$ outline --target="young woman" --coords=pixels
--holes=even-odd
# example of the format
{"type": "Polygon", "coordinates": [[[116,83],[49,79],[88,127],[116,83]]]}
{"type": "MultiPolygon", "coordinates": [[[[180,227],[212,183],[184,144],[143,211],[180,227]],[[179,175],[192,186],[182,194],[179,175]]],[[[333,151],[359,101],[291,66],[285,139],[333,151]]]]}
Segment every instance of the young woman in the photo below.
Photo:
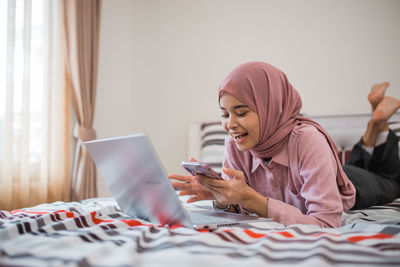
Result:
{"type": "Polygon", "coordinates": [[[199,175],[193,176],[170,175],[170,178],[182,181],[173,183],[174,188],[181,191],[180,195],[192,195],[188,202],[210,199],[214,201],[214,207],[218,210],[247,213],[252,212],[260,216],[267,217],[284,224],[314,224],[327,227],[340,227],[343,210],[365,207],[389,202],[400,196],[400,162],[398,156],[398,137],[388,129],[387,121],[400,106],[400,100],[383,96],[388,83],[379,84],[373,87],[369,97],[373,110],[373,116],[362,139],[354,148],[349,165],[342,167],[338,158],[335,144],[320,125],[299,115],[302,104],[300,96],[287,79],[285,74],[271,65],[260,62],[249,62],[239,66],[231,72],[221,85],[219,91],[219,103],[222,113],[222,124],[230,136],[225,142],[225,153],[223,165],[223,181],[199,175]],[[374,147],[375,139],[378,146],[374,147]]]}

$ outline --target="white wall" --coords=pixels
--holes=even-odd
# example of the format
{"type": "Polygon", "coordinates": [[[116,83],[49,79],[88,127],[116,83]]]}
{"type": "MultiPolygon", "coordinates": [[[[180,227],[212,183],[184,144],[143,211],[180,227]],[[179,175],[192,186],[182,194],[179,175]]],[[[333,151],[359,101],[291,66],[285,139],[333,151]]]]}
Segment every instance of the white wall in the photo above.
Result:
{"type": "MultiPolygon", "coordinates": [[[[303,99],[303,112],[312,115],[341,114],[348,113],[352,114],[370,112],[366,97],[373,82],[390,81],[391,85],[386,94],[400,98],[400,1],[394,0],[326,0],[283,0],[277,1],[257,0],[167,0],[103,0],[97,102],[94,127],[100,139],[139,132],[146,132],[150,137],[168,173],[183,173],[179,163],[187,158],[186,130],[189,121],[219,118],[217,102],[217,89],[219,84],[232,68],[241,63],[253,60],[269,62],[284,71],[303,99]]],[[[108,194],[100,180],[100,195],[108,194]]]]}

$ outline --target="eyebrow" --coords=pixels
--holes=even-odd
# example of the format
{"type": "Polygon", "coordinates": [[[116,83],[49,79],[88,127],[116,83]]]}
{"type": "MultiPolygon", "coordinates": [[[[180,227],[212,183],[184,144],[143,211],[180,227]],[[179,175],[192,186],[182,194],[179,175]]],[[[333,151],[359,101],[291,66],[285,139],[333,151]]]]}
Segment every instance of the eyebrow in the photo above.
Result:
{"type": "MultiPolygon", "coordinates": [[[[233,109],[246,108],[248,108],[248,106],[246,105],[237,105],[233,107],[233,109]]],[[[220,110],[221,109],[225,110],[226,109],[220,106],[220,110]]]]}

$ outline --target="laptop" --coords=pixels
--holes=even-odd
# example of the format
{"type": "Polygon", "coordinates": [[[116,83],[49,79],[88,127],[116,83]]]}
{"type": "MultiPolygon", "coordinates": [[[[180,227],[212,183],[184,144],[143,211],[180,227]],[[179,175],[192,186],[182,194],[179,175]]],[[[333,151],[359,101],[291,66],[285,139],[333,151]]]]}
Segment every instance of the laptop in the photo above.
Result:
{"type": "Polygon", "coordinates": [[[145,134],[136,134],[127,136],[84,142],[100,174],[105,181],[120,207],[123,212],[128,215],[146,220],[156,224],[174,226],[178,225],[198,229],[210,229],[222,226],[238,224],[242,222],[249,222],[263,219],[256,216],[250,216],[225,212],[220,212],[214,211],[211,207],[207,209],[200,209],[188,212],[178,197],[155,151],[148,138],[145,134]]]}

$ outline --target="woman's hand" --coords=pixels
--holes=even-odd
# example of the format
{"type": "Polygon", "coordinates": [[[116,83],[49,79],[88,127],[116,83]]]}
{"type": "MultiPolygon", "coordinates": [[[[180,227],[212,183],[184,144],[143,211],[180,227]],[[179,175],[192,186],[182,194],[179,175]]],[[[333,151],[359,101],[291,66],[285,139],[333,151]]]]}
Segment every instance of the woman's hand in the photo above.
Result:
{"type": "MultiPolygon", "coordinates": [[[[175,179],[181,182],[172,182],[172,186],[173,186],[175,190],[183,190],[178,194],[181,196],[189,195],[193,195],[195,196],[191,198],[186,202],[190,203],[202,200],[215,200],[215,198],[211,192],[206,188],[199,183],[195,176],[187,175],[189,176],[177,175],[173,175],[175,174],[167,176],[171,179],[175,179]]],[[[198,161],[195,159],[190,157],[190,161],[198,161]]]]}
{"type": "Polygon", "coordinates": [[[178,194],[182,196],[189,195],[194,195],[194,197],[192,197],[186,202],[190,203],[202,200],[214,200],[215,198],[211,192],[205,187],[201,185],[195,177],[190,175],[188,176],[178,175],[173,175],[175,174],[167,176],[171,179],[175,179],[181,182],[172,182],[172,186],[173,186],[175,190],[183,190],[178,194]]]}
{"type": "Polygon", "coordinates": [[[223,205],[227,205],[229,203],[234,204],[245,205],[250,195],[254,190],[249,187],[246,182],[243,172],[236,170],[228,168],[223,168],[224,173],[233,178],[230,180],[220,180],[208,177],[201,175],[195,175],[200,184],[202,185],[210,191],[218,202],[223,205]]]}
{"type": "Polygon", "coordinates": [[[214,196],[218,203],[223,205],[232,204],[237,204],[242,206],[254,212],[259,216],[264,217],[268,217],[268,199],[247,185],[243,172],[233,169],[227,168],[223,168],[223,172],[227,175],[233,179],[229,180],[219,180],[211,178],[205,176],[195,175],[201,185],[208,189],[214,196]]]}

